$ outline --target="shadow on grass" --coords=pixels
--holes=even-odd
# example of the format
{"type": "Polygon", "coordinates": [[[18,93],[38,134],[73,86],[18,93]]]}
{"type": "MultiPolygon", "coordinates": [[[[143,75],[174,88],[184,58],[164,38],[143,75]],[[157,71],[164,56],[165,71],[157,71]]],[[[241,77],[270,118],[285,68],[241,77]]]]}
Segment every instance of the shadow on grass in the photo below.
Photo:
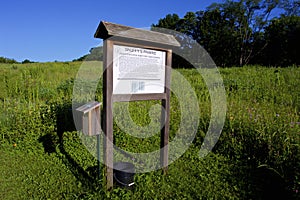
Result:
{"type": "Polygon", "coordinates": [[[60,159],[61,158],[63,162],[76,178],[82,187],[84,191],[94,191],[97,189],[100,182],[99,173],[99,166],[93,166],[89,167],[85,170],[72,156],[66,149],[64,145],[64,132],[72,132],[76,131],[75,125],[73,120],[72,107],[71,103],[57,103],[50,107],[52,108],[51,115],[48,114],[48,118],[54,117],[56,119],[47,119],[50,121],[52,120],[55,124],[56,133],[49,133],[40,137],[38,141],[42,143],[45,153],[51,154],[56,152],[60,159]]]}
{"type": "MultiPolygon", "coordinates": [[[[240,191],[242,191],[247,199],[295,199],[290,188],[293,184],[289,181],[289,177],[284,176],[287,171],[291,171],[292,174],[292,168],[282,165],[276,165],[271,162],[276,159],[269,156],[269,147],[267,141],[257,138],[254,130],[252,135],[250,131],[246,134],[248,135],[236,132],[234,136],[233,135],[224,135],[230,131],[225,131],[218,142],[215,151],[231,159],[234,164],[233,170],[233,178],[228,178],[233,179],[236,184],[240,186],[240,191]],[[281,167],[282,172],[280,173],[270,166],[281,167]],[[236,142],[240,142],[239,145],[232,142],[233,136],[236,142]],[[269,163],[267,164],[259,164],[261,163],[269,163]]],[[[287,160],[287,162],[294,162],[291,160],[287,160]]]]}
{"type": "Polygon", "coordinates": [[[275,170],[271,168],[266,165],[262,165],[253,170],[251,174],[252,190],[256,199],[260,198],[263,199],[290,199],[292,198],[290,193],[286,190],[286,184],[284,178],[279,175],[275,170]]]}
{"type": "Polygon", "coordinates": [[[283,177],[275,170],[271,168],[266,165],[262,165],[258,167],[251,166],[245,163],[241,162],[237,162],[233,168],[233,177],[228,177],[229,179],[234,180],[235,184],[239,186],[239,190],[242,191],[242,197],[249,199],[259,199],[257,200],[272,199],[278,200],[285,199],[294,199],[292,193],[288,189],[288,185],[283,177]]]}
{"type": "Polygon", "coordinates": [[[69,132],[76,131],[75,125],[73,120],[72,107],[71,103],[66,103],[64,102],[62,103],[55,102],[50,105],[50,110],[45,110],[43,114],[43,123],[50,127],[54,125],[55,129],[54,127],[55,132],[50,132],[40,137],[39,140],[43,145],[46,154],[47,153],[54,153],[56,152],[56,148],[58,145],[63,143],[63,138],[64,132],[69,132]]]}
{"type": "Polygon", "coordinates": [[[98,170],[98,166],[92,166],[90,167],[86,170],[76,162],[76,161],[65,149],[63,143],[59,145],[60,154],[61,153],[64,155],[61,157],[64,163],[70,170],[76,178],[82,185],[84,189],[84,190],[91,191],[95,191],[97,188],[97,184],[99,184],[101,180],[99,179],[98,170]]]}

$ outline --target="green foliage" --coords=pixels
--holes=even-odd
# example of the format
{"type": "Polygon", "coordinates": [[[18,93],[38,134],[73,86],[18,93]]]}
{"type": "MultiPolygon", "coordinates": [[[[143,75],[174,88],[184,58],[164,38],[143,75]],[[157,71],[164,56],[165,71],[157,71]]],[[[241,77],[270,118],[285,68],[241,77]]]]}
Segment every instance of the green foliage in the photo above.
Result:
{"type": "Polygon", "coordinates": [[[161,19],[159,19],[158,24],[154,25],[153,23],[152,26],[154,27],[162,27],[167,29],[176,30],[177,26],[178,23],[180,19],[178,15],[176,14],[167,14],[165,18],[161,19]]]}
{"type": "MultiPolygon", "coordinates": [[[[285,66],[289,66],[293,64],[299,65],[299,61],[298,56],[294,54],[299,51],[298,39],[299,31],[299,22],[297,20],[299,17],[299,2],[286,0],[280,1],[274,0],[268,1],[256,0],[258,1],[247,0],[228,1],[220,3],[214,3],[203,11],[191,12],[187,12],[183,18],[179,18],[176,14],[170,15],[169,13],[165,18],[159,19],[158,23],[151,26],[154,31],[156,27],[171,29],[182,33],[196,41],[208,52],[216,64],[221,67],[242,66],[249,64],[255,64],[285,66]],[[270,19],[274,10],[281,8],[288,17],[282,15],[277,19],[270,19]]],[[[190,63],[178,58],[176,54],[173,60],[174,66],[189,67],[190,63]]],[[[188,42],[181,36],[174,34],[176,38],[184,44],[188,42]]],[[[189,52],[191,45],[186,45],[180,48],[185,48],[185,52],[189,52]]]]}
{"type": "Polygon", "coordinates": [[[281,0],[280,3],[280,8],[284,9],[284,15],[289,16],[300,16],[300,11],[299,6],[300,8],[300,2],[298,0],[294,1],[296,0],[281,0]]]}
{"type": "Polygon", "coordinates": [[[26,59],[22,61],[22,65],[23,64],[33,63],[34,62],[27,59],[26,59]]]}
{"type": "MultiPolygon", "coordinates": [[[[62,90],[63,86],[61,85],[63,80],[67,81],[70,76],[75,75],[79,65],[74,62],[70,65],[63,63],[47,63],[43,64],[39,63],[32,63],[34,64],[3,65],[0,70],[4,73],[0,80],[4,84],[0,84],[1,89],[0,96],[0,104],[2,108],[0,119],[1,138],[7,139],[11,142],[16,142],[24,139],[25,138],[37,138],[43,134],[51,132],[54,128],[54,124],[48,123],[45,124],[44,116],[52,110],[50,102],[53,101],[60,102],[64,99],[71,99],[72,85],[70,85],[69,89],[62,90]]],[[[53,121],[52,117],[47,120],[53,121]]]]}
{"type": "MultiPolygon", "coordinates": [[[[299,82],[300,71],[297,67],[281,68],[268,68],[257,66],[248,66],[244,68],[225,68],[220,70],[226,91],[228,112],[222,134],[213,151],[204,158],[200,158],[198,154],[209,124],[211,111],[210,96],[202,77],[195,70],[189,69],[178,70],[189,82],[195,91],[199,102],[200,112],[199,127],[193,143],[183,155],[169,166],[168,175],[164,176],[158,171],[135,175],[135,187],[131,190],[115,186],[112,191],[105,191],[102,184],[103,180],[98,178],[97,160],[93,157],[82,143],[80,136],[75,132],[72,116],[72,94],[75,77],[81,63],[57,63],[1,64],[0,91],[0,199],[265,199],[283,196],[292,199],[299,199],[300,179],[299,167],[300,163],[300,108],[299,99],[300,95],[299,82]]],[[[155,125],[155,116],[160,114],[156,108],[157,101],[129,102],[128,108],[131,119],[140,126],[149,126],[149,131],[154,132],[151,138],[137,138],[126,133],[118,123],[127,117],[123,103],[114,104],[114,111],[121,114],[115,119],[114,128],[115,144],[122,149],[133,152],[148,152],[159,148],[159,129],[155,125]]],[[[184,133],[178,131],[182,115],[179,108],[180,103],[172,92],[171,99],[171,114],[170,141],[178,134],[184,139],[184,133]]],[[[91,88],[85,80],[79,80],[76,87],[84,89],[91,88]]],[[[99,83],[96,96],[101,100],[102,85],[99,83]]],[[[131,133],[139,134],[139,130],[131,128],[131,133]]],[[[137,167],[143,164],[133,160],[137,167]]],[[[104,165],[100,165],[103,176],[104,165]]],[[[187,102],[191,99],[186,95],[187,102]]],[[[120,157],[115,156],[115,161],[120,157]]]]}
{"type": "MultiPolygon", "coordinates": [[[[0,199],[73,199],[75,198],[74,194],[83,187],[77,184],[76,178],[69,169],[58,156],[53,154],[49,155],[44,153],[38,143],[34,143],[31,150],[27,148],[23,149],[18,146],[17,147],[9,146],[0,146],[1,155],[0,160],[1,165],[0,178],[0,199]]],[[[19,142],[18,145],[22,145],[19,142]]]]}
{"type": "Polygon", "coordinates": [[[288,66],[295,64],[300,63],[300,60],[298,55],[300,40],[299,42],[300,26],[300,16],[282,16],[279,18],[273,19],[270,24],[266,29],[265,34],[265,38],[268,43],[268,45],[265,49],[263,53],[262,63],[267,65],[288,66]]]}
{"type": "Polygon", "coordinates": [[[103,59],[103,47],[101,46],[97,47],[95,47],[90,49],[89,54],[83,56],[77,59],[72,60],[75,61],[102,61],[103,59]]]}
{"type": "Polygon", "coordinates": [[[0,63],[9,63],[7,64],[17,63],[17,61],[16,60],[3,57],[0,57],[0,63]]]}

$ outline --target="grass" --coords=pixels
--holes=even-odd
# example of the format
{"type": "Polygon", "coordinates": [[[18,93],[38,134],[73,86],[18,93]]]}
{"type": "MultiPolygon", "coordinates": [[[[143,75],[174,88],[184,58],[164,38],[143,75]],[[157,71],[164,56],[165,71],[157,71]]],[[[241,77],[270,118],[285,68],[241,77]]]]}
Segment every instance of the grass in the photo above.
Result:
{"type": "Polygon", "coordinates": [[[35,148],[31,151],[25,149],[21,150],[19,147],[7,146],[6,145],[1,147],[1,154],[0,161],[1,165],[0,180],[1,187],[0,192],[0,199],[60,199],[69,196],[80,189],[80,185],[78,185],[75,177],[59,157],[52,155],[46,154],[42,151],[35,148]]]}
{"type": "MultiPolygon", "coordinates": [[[[264,199],[278,197],[296,199],[300,197],[300,122],[300,92],[299,83],[300,72],[298,67],[280,68],[269,68],[258,66],[220,69],[227,95],[227,116],[221,136],[213,151],[204,158],[200,158],[198,154],[210,120],[210,97],[206,86],[202,78],[195,70],[183,69],[178,70],[189,81],[196,92],[200,109],[199,127],[195,138],[187,151],[169,166],[168,175],[164,176],[158,171],[136,174],[135,179],[136,186],[132,190],[116,187],[111,191],[104,191],[103,180],[97,176],[97,161],[88,151],[74,129],[71,112],[72,96],[74,80],[81,64],[80,62],[63,63],[0,64],[0,135],[0,199],[264,199]]],[[[159,134],[155,125],[149,122],[156,112],[154,108],[147,116],[149,111],[158,101],[142,101],[129,103],[129,112],[134,122],[142,126],[149,126],[149,131],[154,133],[152,137],[141,139],[126,134],[118,124],[114,124],[115,143],[118,147],[134,152],[149,152],[159,147],[159,134]]],[[[171,104],[171,116],[170,141],[178,134],[185,134],[176,132],[180,126],[180,118],[182,114],[178,108],[180,103],[172,93],[171,104]]],[[[101,101],[101,84],[98,84],[96,99],[101,101]]],[[[124,112],[123,103],[117,103],[114,108],[124,112]]],[[[82,80],[76,87],[91,87],[82,80]]],[[[86,73],[93,77],[94,73],[92,69],[86,73]]],[[[131,129],[132,133],[138,134],[139,130],[131,129]]],[[[119,116],[120,120],[125,116],[119,116]]]]}

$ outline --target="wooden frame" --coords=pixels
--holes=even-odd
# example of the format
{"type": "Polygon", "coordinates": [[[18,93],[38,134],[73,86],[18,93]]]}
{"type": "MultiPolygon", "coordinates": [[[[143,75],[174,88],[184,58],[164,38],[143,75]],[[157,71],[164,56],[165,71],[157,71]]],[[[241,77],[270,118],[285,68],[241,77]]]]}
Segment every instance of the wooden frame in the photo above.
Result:
{"type": "Polygon", "coordinates": [[[161,141],[160,145],[161,149],[160,156],[160,162],[164,173],[166,173],[168,168],[168,149],[167,147],[169,139],[170,103],[170,88],[172,56],[172,46],[181,46],[174,37],[170,35],[149,31],[142,30],[106,22],[101,22],[94,37],[104,39],[104,49],[103,71],[104,69],[103,78],[103,110],[104,114],[103,130],[105,135],[104,140],[104,162],[106,166],[106,185],[107,189],[113,188],[113,111],[113,102],[123,102],[145,100],[161,100],[162,107],[161,116],[161,122],[162,126],[161,135],[161,141]],[[130,47],[134,47],[159,51],[162,51],[166,53],[165,62],[165,76],[164,93],[131,94],[113,94],[113,64],[114,60],[113,49],[113,45],[121,45],[130,47]]]}
{"type": "Polygon", "coordinates": [[[79,107],[76,109],[77,113],[76,119],[77,118],[79,124],[78,124],[80,128],[84,134],[89,136],[100,135],[101,128],[100,127],[100,120],[101,122],[100,115],[100,109],[101,103],[94,101],[93,101],[79,107]]]}

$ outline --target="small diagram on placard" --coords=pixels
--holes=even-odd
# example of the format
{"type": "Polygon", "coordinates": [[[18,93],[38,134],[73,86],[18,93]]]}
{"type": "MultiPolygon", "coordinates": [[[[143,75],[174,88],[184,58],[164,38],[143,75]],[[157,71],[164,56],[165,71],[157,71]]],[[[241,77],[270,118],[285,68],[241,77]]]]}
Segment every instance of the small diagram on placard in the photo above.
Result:
{"type": "Polygon", "coordinates": [[[145,82],[143,81],[132,81],[131,84],[131,91],[132,93],[136,93],[143,92],[145,89],[145,82]]]}

